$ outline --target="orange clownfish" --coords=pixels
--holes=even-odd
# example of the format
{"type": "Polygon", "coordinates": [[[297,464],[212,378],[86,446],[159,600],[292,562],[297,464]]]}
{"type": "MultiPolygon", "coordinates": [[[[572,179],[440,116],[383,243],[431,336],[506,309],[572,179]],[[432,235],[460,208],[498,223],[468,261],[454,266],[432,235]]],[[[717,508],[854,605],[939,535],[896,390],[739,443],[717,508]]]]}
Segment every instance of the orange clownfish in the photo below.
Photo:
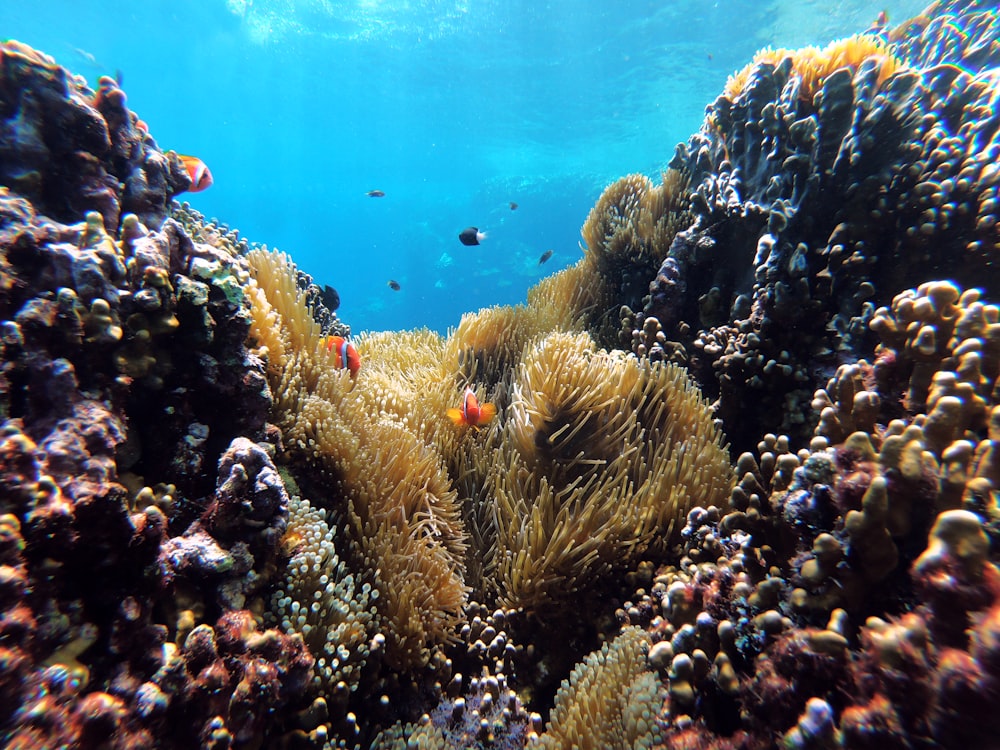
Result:
{"type": "Polygon", "coordinates": [[[361,362],[359,354],[355,346],[345,338],[340,336],[329,336],[326,340],[326,347],[328,351],[332,351],[336,352],[335,365],[336,368],[349,370],[351,377],[355,377],[361,366],[361,362]]]}
{"type": "Polygon", "coordinates": [[[461,408],[447,408],[447,416],[457,425],[466,425],[477,427],[488,423],[495,417],[497,409],[493,403],[480,403],[471,388],[467,387],[464,393],[461,408]]]}
{"type": "Polygon", "coordinates": [[[207,165],[200,159],[196,157],[185,155],[177,154],[182,163],[191,181],[191,186],[187,192],[199,192],[205,190],[213,184],[213,177],[207,165]]]}

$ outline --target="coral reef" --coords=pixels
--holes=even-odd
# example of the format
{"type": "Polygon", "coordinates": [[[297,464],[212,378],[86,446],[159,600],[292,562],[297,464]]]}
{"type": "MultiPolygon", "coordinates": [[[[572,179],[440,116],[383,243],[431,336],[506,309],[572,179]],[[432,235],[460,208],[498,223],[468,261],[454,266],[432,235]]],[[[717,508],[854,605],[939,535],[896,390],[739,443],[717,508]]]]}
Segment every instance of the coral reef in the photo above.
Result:
{"type": "Polygon", "coordinates": [[[91,210],[99,213],[107,230],[116,230],[123,216],[133,212],[147,227],[158,228],[168,214],[170,199],[191,184],[179,160],[160,151],[134,113],[127,108],[125,95],[112,78],[102,76],[96,93],[47,56],[13,40],[0,46],[0,183],[30,202],[36,212],[57,221],[72,223],[91,210]]]}
{"type": "Polygon", "coordinates": [[[269,455],[267,417],[272,401],[263,365],[245,347],[250,321],[244,289],[249,270],[224,237],[198,242],[168,215],[171,197],[190,182],[172,155],[161,153],[112,80],[103,78],[96,93],[41,54],[11,41],[2,47],[0,236],[2,356],[0,376],[2,516],[5,591],[0,618],[11,669],[3,674],[4,708],[0,733],[6,746],[253,746],[280,728],[264,717],[279,717],[305,693],[314,664],[300,637],[260,630],[250,613],[269,582],[288,519],[288,496],[269,455]]]}
{"type": "Polygon", "coordinates": [[[999,328],[996,76],[1000,42],[995,4],[947,0],[908,22],[813,49],[763,51],[730,79],[697,133],[679,147],[661,183],[633,174],[610,185],[583,224],[584,258],[531,289],[525,304],[470,312],[447,337],[423,330],[353,337],[362,364],[355,374],[338,367],[329,336],[350,336],[332,289],[321,289],[286,256],[170,200],[191,185],[175,153],[161,151],[115,81],[103,77],[96,92],[44,55],[14,41],[0,45],[0,738],[6,747],[393,748],[655,747],[728,749],[994,748],[1000,724],[993,706],[1000,684],[999,328]],[[468,389],[498,409],[488,425],[455,425],[446,415],[468,389]]]}
{"type": "MultiPolygon", "coordinates": [[[[861,358],[870,342],[867,326],[877,306],[887,304],[899,290],[923,282],[945,267],[957,283],[995,285],[996,205],[994,199],[998,174],[993,165],[1000,150],[995,118],[988,117],[995,86],[986,65],[964,69],[942,64],[955,58],[934,39],[949,28],[968,28],[967,48],[990,46],[990,10],[938,3],[933,18],[909,45],[861,35],[819,49],[764,51],[748,67],[732,77],[723,94],[709,108],[703,128],[678,150],[670,164],[690,181],[690,226],[677,233],[641,312],[655,319],[716,405],[730,441],[741,451],[752,446],[760,429],[785,432],[801,440],[812,428],[803,417],[807,398],[838,365],[861,358]]],[[[642,320],[626,323],[633,330],[642,330],[642,320]]]]}

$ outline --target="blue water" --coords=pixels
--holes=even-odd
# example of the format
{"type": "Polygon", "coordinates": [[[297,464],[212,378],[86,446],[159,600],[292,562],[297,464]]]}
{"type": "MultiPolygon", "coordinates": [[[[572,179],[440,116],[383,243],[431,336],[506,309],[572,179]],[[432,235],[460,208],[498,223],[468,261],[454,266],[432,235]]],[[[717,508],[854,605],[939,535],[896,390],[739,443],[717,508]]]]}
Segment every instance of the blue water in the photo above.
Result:
{"type": "Polygon", "coordinates": [[[705,106],[721,92],[726,78],[762,47],[819,44],[865,29],[883,7],[892,23],[919,12],[925,2],[789,2],[626,0],[452,0],[192,0],[125,2],[6,0],[0,6],[0,36],[29,43],[89,80],[120,70],[130,106],[145,120],[160,147],[199,156],[211,167],[216,184],[206,192],[185,196],[196,209],[239,229],[246,238],[290,253],[300,267],[341,292],[340,316],[356,331],[428,327],[445,333],[467,310],[524,301],[526,290],[543,276],[580,259],[580,226],[605,185],[630,171],[658,177],[677,144],[699,127],[705,106]],[[482,246],[464,247],[456,235],[470,224],[489,234],[482,246]],[[539,255],[554,249],[551,260],[539,267],[539,255]],[[372,188],[385,191],[383,199],[365,196],[372,188]],[[402,285],[397,293],[386,285],[390,278],[402,285]]]}

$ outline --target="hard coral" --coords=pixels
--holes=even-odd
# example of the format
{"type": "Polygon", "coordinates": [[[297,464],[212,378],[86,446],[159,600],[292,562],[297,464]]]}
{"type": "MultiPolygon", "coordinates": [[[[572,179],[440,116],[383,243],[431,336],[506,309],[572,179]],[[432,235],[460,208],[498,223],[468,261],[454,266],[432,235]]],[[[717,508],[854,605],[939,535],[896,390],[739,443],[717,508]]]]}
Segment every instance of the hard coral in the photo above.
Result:
{"type": "Polygon", "coordinates": [[[236,438],[219,462],[218,488],[200,518],[189,526],[183,534],[166,540],[160,549],[159,565],[166,582],[173,583],[178,576],[204,589],[203,594],[209,603],[214,599],[223,612],[245,608],[249,595],[256,593],[262,584],[263,573],[271,565],[287,525],[288,513],[288,494],[268,454],[259,446],[244,438],[236,438]]]}
{"type": "Polygon", "coordinates": [[[125,96],[111,78],[103,78],[96,94],[51,58],[15,41],[9,41],[0,46],[0,103],[0,117],[4,123],[0,130],[0,181],[31,202],[39,212],[60,221],[73,221],[88,211],[98,211],[106,228],[116,228],[123,213],[136,213],[146,225],[158,227],[165,218],[170,197],[184,188],[182,171],[171,170],[151,138],[137,126],[137,117],[125,107],[125,96]]]}
{"type": "Polygon", "coordinates": [[[754,749],[773,747],[993,747],[1000,579],[989,551],[1000,534],[997,307],[986,302],[996,282],[998,120],[995,116],[996,10],[990,3],[946,1],[906,25],[816,49],[761,55],[710,108],[702,130],[679,148],[661,187],[634,175],[609,186],[584,226],[584,260],[534,286],[525,305],[470,314],[447,339],[428,331],[363,335],[354,340],[364,364],[355,378],[336,369],[326,335],[348,333],[329,298],[285,256],[256,249],[229,229],[166,200],[189,182],[174,154],[161,154],[110,77],[93,94],[44,57],[13,43],[0,52],[0,341],[0,743],[170,747],[361,746],[390,726],[374,747],[523,746],[543,729],[511,690],[543,714],[571,663],[603,641],[558,693],[542,743],[754,749]],[[464,430],[444,417],[467,387],[499,408],[491,424],[464,430]],[[680,370],[664,362],[686,363],[716,401],[713,414],[680,370]],[[716,418],[739,447],[734,486],[716,418]],[[596,341],[632,349],[636,358],[599,350],[596,341]],[[923,284],[942,267],[953,280],[923,284]],[[259,615],[282,630],[258,630],[259,615]]]}
{"type": "Polygon", "coordinates": [[[827,76],[842,68],[847,68],[853,72],[865,61],[875,61],[879,68],[878,85],[899,71],[907,69],[905,63],[894,55],[888,45],[878,37],[862,34],[833,42],[823,48],[809,47],[792,50],[767,48],[758,52],[747,66],[730,76],[722,95],[731,100],[735,99],[748,83],[755,67],[765,63],[776,67],[786,58],[791,60],[792,74],[801,80],[798,96],[809,101],[820,90],[827,76]]]}
{"type": "MultiPolygon", "coordinates": [[[[861,353],[871,340],[867,328],[877,306],[903,285],[922,282],[929,271],[961,252],[964,261],[954,269],[959,283],[983,283],[992,278],[997,172],[991,165],[998,149],[997,128],[981,118],[989,87],[987,73],[964,73],[953,67],[909,67],[893,56],[892,46],[868,35],[833,44],[827,50],[779,51],[749,67],[710,108],[702,131],[680,146],[670,165],[689,179],[691,226],[679,232],[653,281],[642,312],[659,320],[669,349],[682,348],[699,381],[713,399],[735,445],[743,450],[756,438],[741,435],[739,425],[753,423],[803,438],[810,427],[800,409],[820,374],[861,353]],[[956,120],[947,133],[929,113],[954,111],[956,120]]],[[[982,12],[947,8],[959,27],[982,12]]]]}

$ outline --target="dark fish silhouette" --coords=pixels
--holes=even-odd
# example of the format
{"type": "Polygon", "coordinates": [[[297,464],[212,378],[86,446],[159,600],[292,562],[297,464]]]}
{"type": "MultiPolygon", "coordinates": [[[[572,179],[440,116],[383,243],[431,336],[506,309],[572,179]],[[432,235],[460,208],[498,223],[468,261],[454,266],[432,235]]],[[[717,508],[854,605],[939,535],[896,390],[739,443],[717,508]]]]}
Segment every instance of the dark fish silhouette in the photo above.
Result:
{"type": "Polygon", "coordinates": [[[486,239],[486,233],[482,232],[481,233],[477,227],[468,227],[461,232],[458,236],[463,245],[470,246],[479,245],[482,240],[486,239]]]}
{"type": "Polygon", "coordinates": [[[331,286],[327,285],[323,285],[320,298],[325,307],[332,312],[336,311],[339,307],[340,303],[339,293],[331,286]]]}
{"type": "Polygon", "coordinates": [[[554,252],[551,248],[543,253],[540,257],[538,261],[538,265],[544,264],[545,262],[551,258],[554,252]]]}
{"type": "Polygon", "coordinates": [[[388,287],[394,291],[399,291],[401,288],[400,284],[396,281],[391,278],[388,282],[388,287]]]}
{"type": "Polygon", "coordinates": [[[515,210],[518,208],[518,204],[515,202],[510,202],[509,205],[511,211],[515,210]]]}
{"type": "Polygon", "coordinates": [[[385,191],[374,189],[367,192],[367,196],[374,198],[380,198],[385,196],[385,191]]]}

